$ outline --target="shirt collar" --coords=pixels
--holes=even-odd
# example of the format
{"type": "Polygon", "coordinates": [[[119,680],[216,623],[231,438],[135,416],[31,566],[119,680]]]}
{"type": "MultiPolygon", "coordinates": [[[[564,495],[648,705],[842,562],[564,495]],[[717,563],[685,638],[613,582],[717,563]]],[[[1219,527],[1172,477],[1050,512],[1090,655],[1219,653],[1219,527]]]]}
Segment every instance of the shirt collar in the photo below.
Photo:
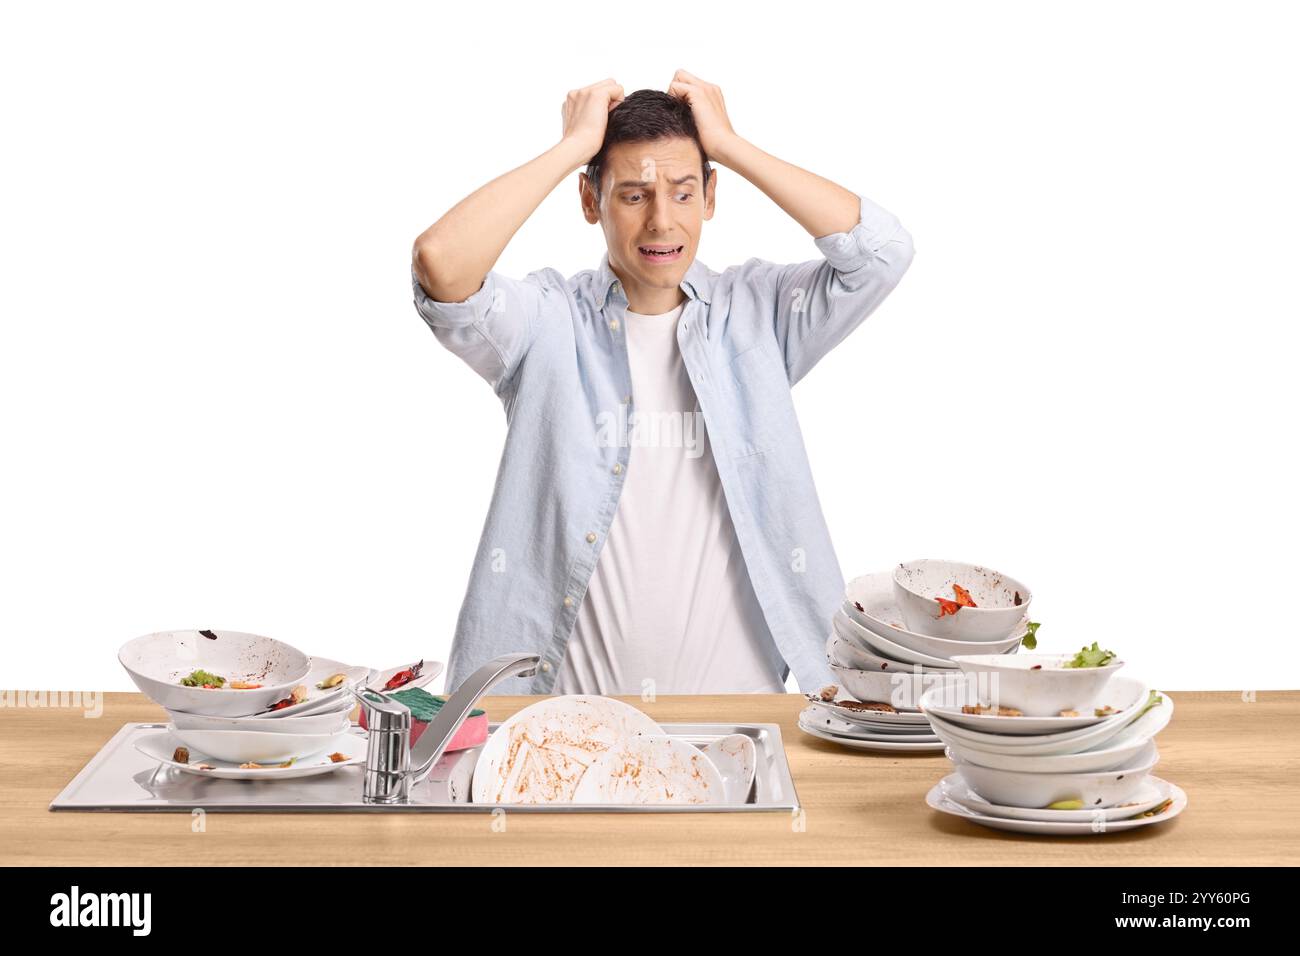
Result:
{"type": "MultiPolygon", "coordinates": [[[[711,303],[714,273],[697,258],[692,263],[679,286],[690,298],[700,300],[707,304],[711,303]]],[[[598,269],[594,291],[601,310],[606,306],[612,293],[622,297],[626,302],[626,296],[616,275],[609,266],[608,251],[602,255],[602,259],[598,269]]]]}

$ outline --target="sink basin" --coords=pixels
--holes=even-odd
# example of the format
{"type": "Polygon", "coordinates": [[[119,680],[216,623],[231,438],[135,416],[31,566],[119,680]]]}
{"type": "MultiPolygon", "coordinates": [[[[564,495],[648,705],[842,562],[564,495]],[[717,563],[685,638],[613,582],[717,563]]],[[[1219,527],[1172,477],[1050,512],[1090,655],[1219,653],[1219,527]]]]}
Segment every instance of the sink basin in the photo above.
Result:
{"type": "MultiPolygon", "coordinates": [[[[408,802],[388,804],[362,802],[362,767],[349,767],[319,776],[272,781],[218,780],[168,768],[140,753],[133,745],[135,737],[167,728],[165,723],[128,723],[100,750],[49,805],[52,811],[191,812],[195,809],[217,812],[490,812],[507,808],[510,813],[639,812],[720,812],[793,811],[799,807],[778,724],[662,723],[664,732],[699,747],[731,734],[744,734],[753,740],[756,752],[754,783],[744,802],[705,805],[561,804],[477,804],[470,801],[472,775],[481,747],[444,754],[424,779],[412,786],[408,802]]],[[[360,737],[366,732],[353,728],[360,737]]],[[[499,723],[488,725],[493,732],[499,723]]]]}

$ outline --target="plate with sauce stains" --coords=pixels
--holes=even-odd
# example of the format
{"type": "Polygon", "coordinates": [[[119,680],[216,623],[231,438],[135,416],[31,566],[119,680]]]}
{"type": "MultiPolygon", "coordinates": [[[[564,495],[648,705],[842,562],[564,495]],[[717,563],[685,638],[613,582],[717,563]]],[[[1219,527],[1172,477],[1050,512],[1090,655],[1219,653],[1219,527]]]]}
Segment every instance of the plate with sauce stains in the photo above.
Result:
{"type": "Polygon", "coordinates": [[[620,700],[594,695],[566,695],[547,698],[525,707],[506,720],[490,736],[475,764],[471,796],[474,803],[539,803],[570,802],[586,770],[607,751],[638,735],[665,736],[663,729],[647,715],[620,700]]]}
{"type": "Polygon", "coordinates": [[[672,736],[644,734],[628,738],[620,745],[608,749],[587,768],[574,792],[573,802],[579,804],[686,804],[705,805],[726,803],[726,794],[722,777],[712,760],[696,746],[672,736]]]}

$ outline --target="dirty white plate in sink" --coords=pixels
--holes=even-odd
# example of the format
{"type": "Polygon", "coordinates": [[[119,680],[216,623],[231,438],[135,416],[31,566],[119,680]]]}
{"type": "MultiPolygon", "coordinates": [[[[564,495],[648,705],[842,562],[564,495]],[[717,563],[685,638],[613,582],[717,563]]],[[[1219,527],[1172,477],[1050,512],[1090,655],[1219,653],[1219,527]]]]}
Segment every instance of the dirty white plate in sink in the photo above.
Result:
{"type": "MultiPolygon", "coordinates": [[[[410,688],[425,687],[444,671],[444,666],[442,662],[425,658],[422,663],[420,675],[392,690],[401,690],[410,688]]],[[[372,689],[383,691],[386,683],[401,671],[411,668],[416,662],[394,667],[379,671],[366,685],[372,689]]]]}
{"type": "Polygon", "coordinates": [[[287,733],[239,730],[186,729],[173,724],[168,725],[168,731],[193,752],[204,754],[211,758],[238,764],[249,762],[266,763],[278,763],[319,753],[330,744],[335,737],[349,730],[350,724],[345,713],[330,715],[333,725],[313,733],[287,733]]]}
{"type": "Polygon", "coordinates": [[[340,701],[339,709],[329,712],[275,719],[264,717],[219,718],[168,711],[171,722],[178,729],[184,731],[249,731],[288,734],[338,733],[338,724],[346,722],[348,707],[344,701],[340,701]]]}
{"type": "Polygon", "coordinates": [[[752,786],[756,770],[756,748],[752,738],[744,734],[730,734],[710,742],[701,748],[717,768],[722,777],[727,797],[726,802],[732,804],[745,803],[752,786]]]}
{"type": "Polygon", "coordinates": [[[260,780],[277,780],[303,777],[332,772],[348,766],[365,764],[367,745],[366,737],[344,732],[331,739],[320,752],[297,760],[289,767],[271,766],[260,768],[241,769],[238,763],[221,761],[191,749],[187,764],[174,760],[175,749],[184,744],[171,733],[164,731],[139,738],[134,744],[140,752],[171,768],[196,775],[227,779],[260,780]],[[337,752],[347,758],[339,763],[331,760],[329,755],[337,752]],[[212,766],[210,770],[199,769],[200,763],[212,766]]]}
{"type": "Polygon", "coordinates": [[[270,709],[255,715],[260,718],[280,718],[321,713],[334,709],[335,704],[341,706],[345,696],[353,700],[347,686],[357,686],[366,681],[373,672],[368,667],[349,665],[322,657],[310,657],[308,675],[299,683],[306,688],[306,697],[302,702],[278,709],[270,709]],[[330,688],[319,688],[318,684],[341,672],[346,677],[342,683],[330,688]]]}
{"type": "Polygon", "coordinates": [[[573,793],[572,802],[578,804],[679,804],[712,805],[727,803],[728,797],[721,774],[703,750],[681,739],[667,735],[642,734],[628,737],[599,756],[587,768],[573,793]]]}
{"type": "Polygon", "coordinates": [[[613,698],[591,695],[568,695],[545,698],[525,707],[501,723],[482,747],[473,772],[472,799],[474,803],[572,803],[574,794],[586,770],[607,750],[638,734],[665,736],[663,727],[636,708],[613,698]]]}

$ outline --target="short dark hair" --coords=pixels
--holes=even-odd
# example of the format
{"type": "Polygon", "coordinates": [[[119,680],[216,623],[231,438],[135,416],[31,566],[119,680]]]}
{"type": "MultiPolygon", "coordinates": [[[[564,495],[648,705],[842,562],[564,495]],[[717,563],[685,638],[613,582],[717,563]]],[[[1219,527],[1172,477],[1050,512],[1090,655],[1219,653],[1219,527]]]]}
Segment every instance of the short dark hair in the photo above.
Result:
{"type": "Polygon", "coordinates": [[[609,113],[605,136],[599,152],[589,161],[585,172],[598,201],[600,196],[602,173],[609,149],[616,144],[650,142],[664,138],[685,137],[694,141],[699,151],[703,176],[701,188],[706,187],[710,173],[710,166],[699,136],[691,107],[685,100],[658,90],[642,89],[631,93],[609,113]]]}

